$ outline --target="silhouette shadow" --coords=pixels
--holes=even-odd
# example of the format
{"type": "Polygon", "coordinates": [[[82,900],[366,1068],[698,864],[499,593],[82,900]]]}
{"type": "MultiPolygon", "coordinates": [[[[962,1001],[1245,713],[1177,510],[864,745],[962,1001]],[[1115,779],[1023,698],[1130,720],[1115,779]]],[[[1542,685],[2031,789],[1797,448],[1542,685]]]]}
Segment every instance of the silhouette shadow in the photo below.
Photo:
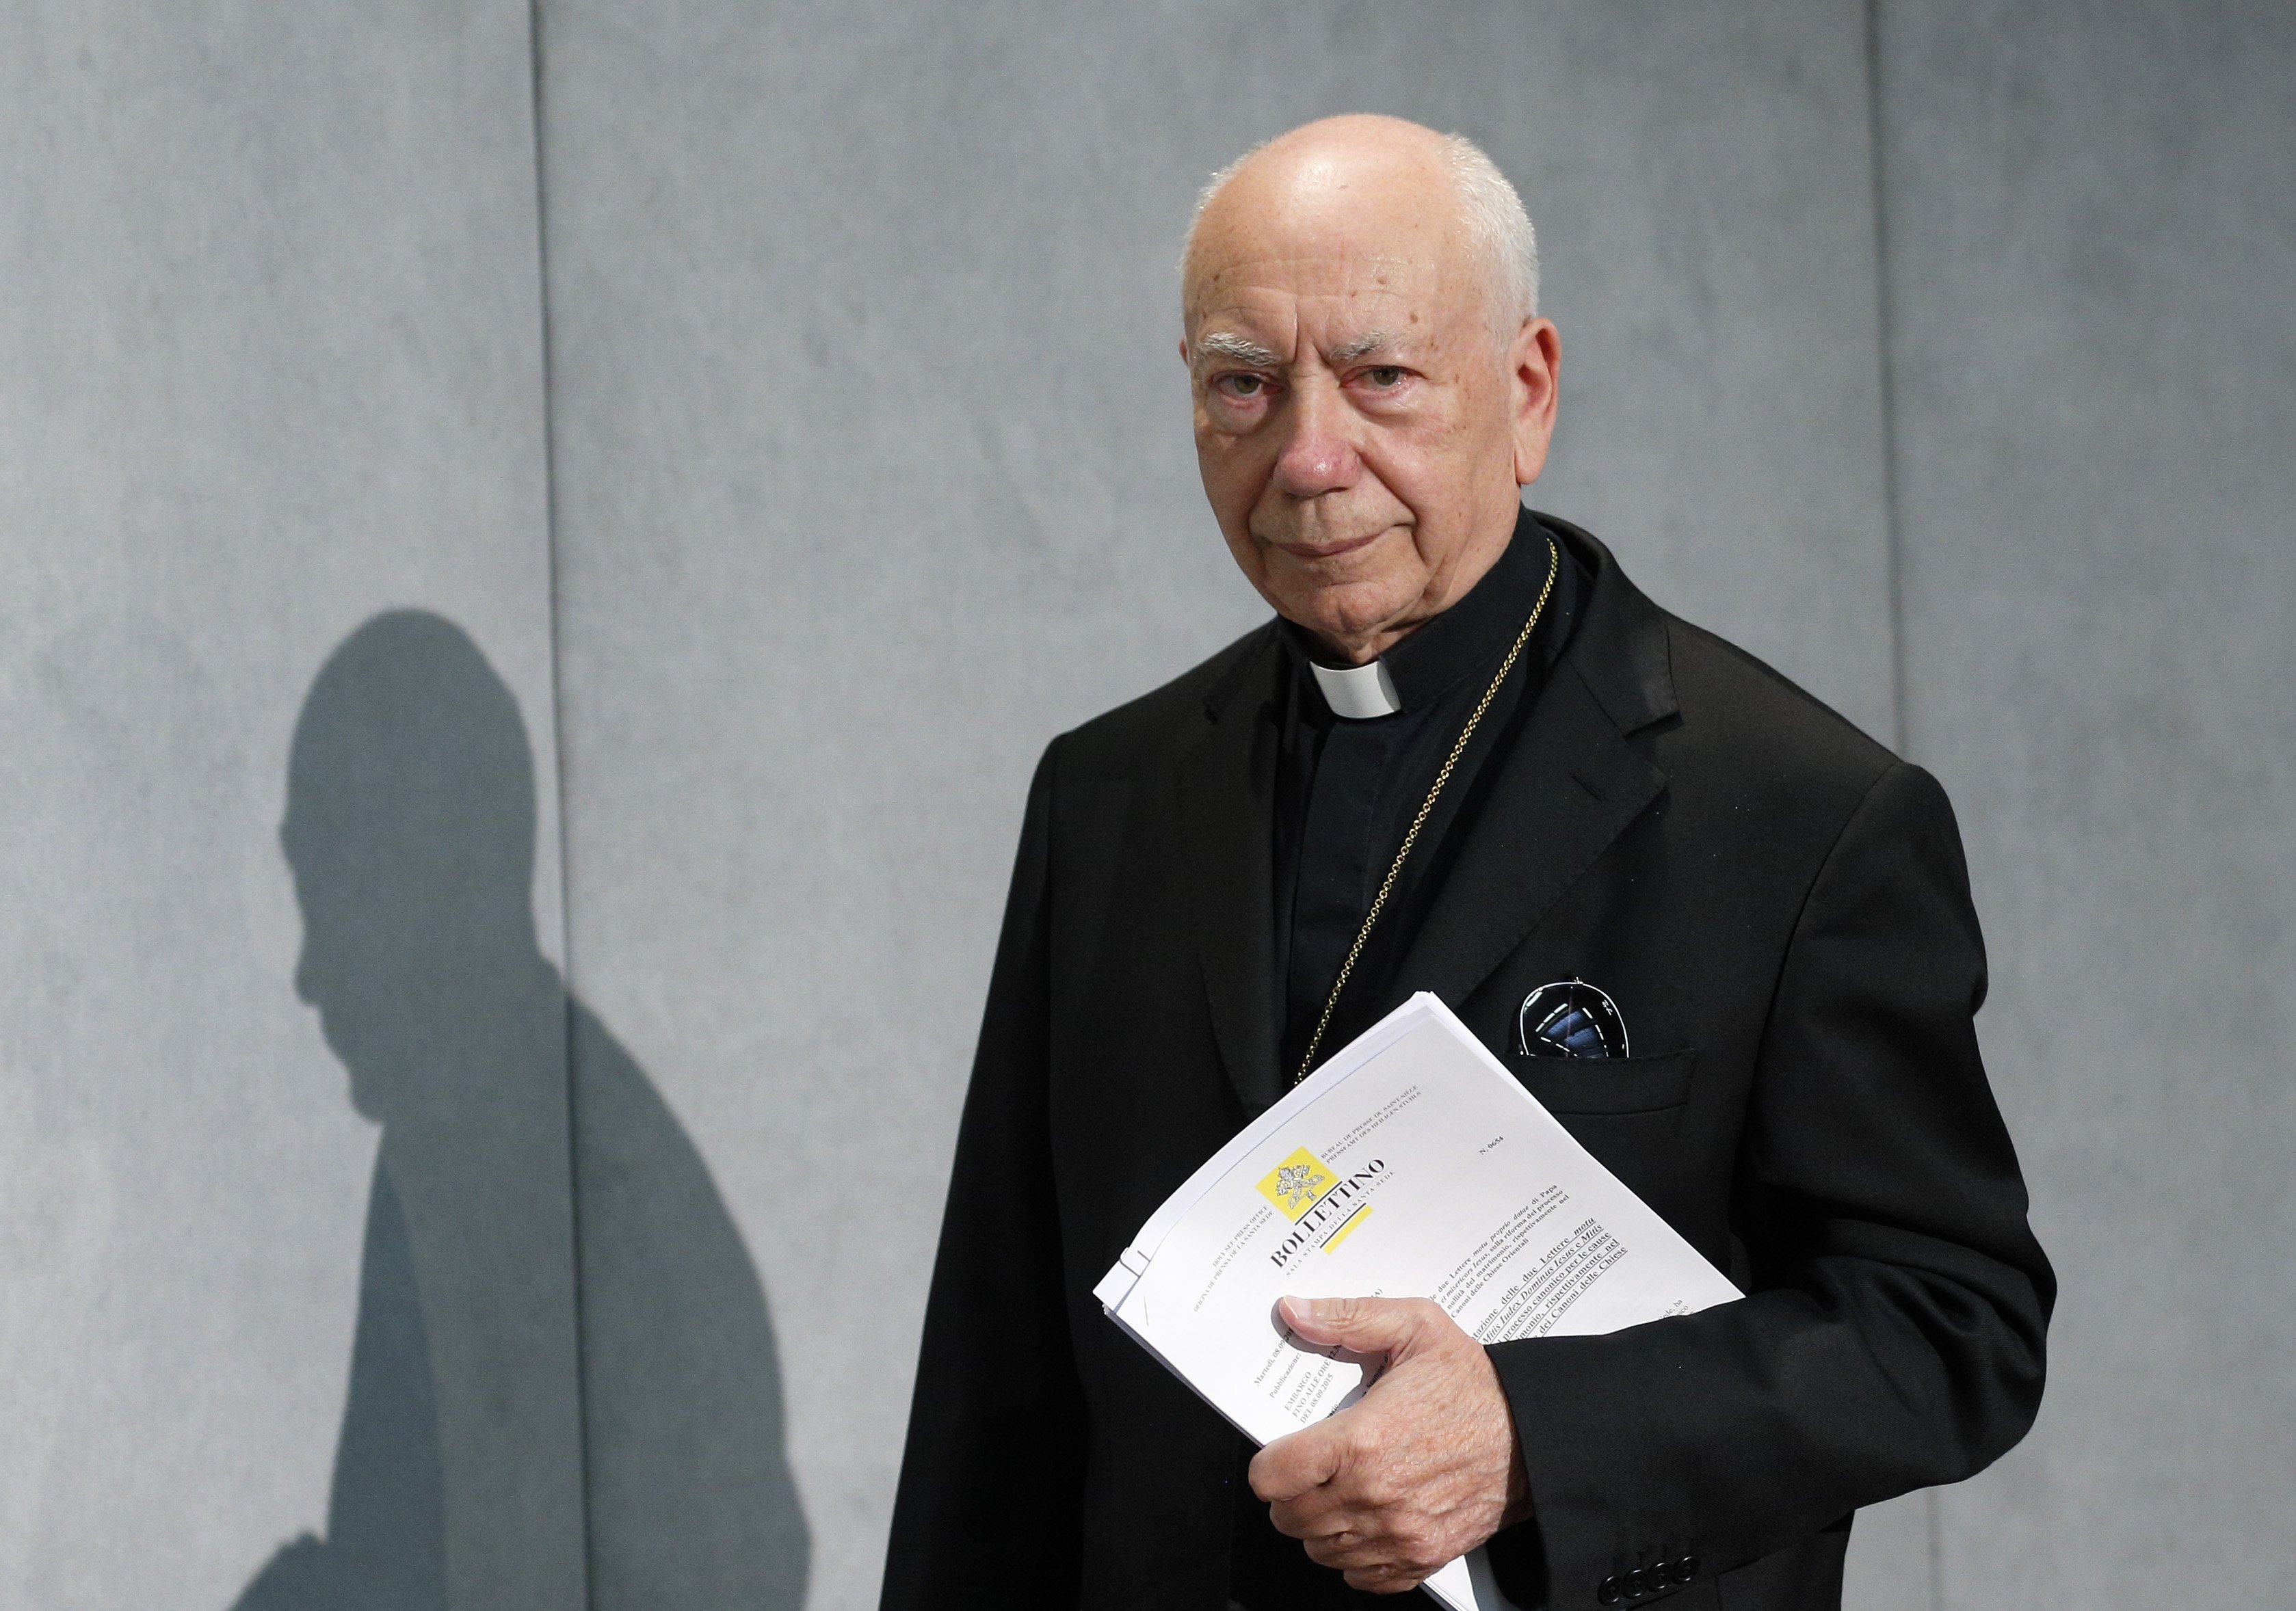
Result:
{"type": "Polygon", "coordinates": [[[295,984],[349,1075],[350,1100],[383,1128],[370,1201],[348,1391],[323,1537],[307,1534],[281,1548],[235,1602],[240,1611],[438,1611],[576,1603],[587,1566],[592,1607],[793,1611],[803,1600],[810,1543],[785,1454],[778,1352],[761,1282],[700,1154],[639,1067],[565,986],[536,943],[531,912],[536,792],[531,751],[513,695],[461,629],[423,611],[394,611],[369,620],[332,654],[307,697],[294,735],[283,839],[306,930],[295,984]]]}

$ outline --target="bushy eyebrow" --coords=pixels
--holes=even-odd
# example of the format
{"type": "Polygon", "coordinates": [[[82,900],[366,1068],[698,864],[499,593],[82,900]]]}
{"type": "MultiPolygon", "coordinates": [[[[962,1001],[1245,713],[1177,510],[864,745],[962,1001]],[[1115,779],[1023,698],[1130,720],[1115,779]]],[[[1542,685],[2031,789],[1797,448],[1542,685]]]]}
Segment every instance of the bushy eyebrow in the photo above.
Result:
{"type": "Polygon", "coordinates": [[[1389,331],[1374,330],[1359,336],[1332,350],[1328,360],[1333,366],[1346,366],[1380,351],[1392,344],[1394,338],[1389,331]]]}
{"type": "Polygon", "coordinates": [[[1208,356],[1223,358],[1254,367],[1273,368],[1278,362],[1277,355],[1271,349],[1242,336],[1228,332],[1212,332],[1202,337],[1194,346],[1194,354],[1199,359],[1208,356]]]}

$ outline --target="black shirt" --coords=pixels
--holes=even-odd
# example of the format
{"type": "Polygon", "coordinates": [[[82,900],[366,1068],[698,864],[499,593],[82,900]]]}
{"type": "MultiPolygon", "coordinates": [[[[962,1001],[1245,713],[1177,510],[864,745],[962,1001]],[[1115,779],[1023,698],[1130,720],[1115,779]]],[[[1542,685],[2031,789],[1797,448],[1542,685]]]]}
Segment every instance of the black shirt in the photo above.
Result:
{"type": "MultiPolygon", "coordinates": [[[[1525,510],[1507,550],[1464,597],[1397,643],[1382,657],[1401,707],[1389,716],[1356,720],[1333,715],[1308,667],[1339,663],[1310,634],[1287,621],[1280,628],[1288,662],[1278,752],[1274,858],[1282,1075],[1286,1084],[1298,1070],[1340,967],[1429,787],[1546,586],[1550,564],[1549,533],[1525,510]]],[[[1383,997],[1446,861],[1442,847],[1464,811],[1471,814],[1481,764],[1505,740],[1567,642],[1581,588],[1576,564],[1556,541],[1554,587],[1530,642],[1496,695],[1429,818],[1316,1051],[1318,1062],[1366,1026],[1383,997]]]]}
{"type": "MultiPolygon", "coordinates": [[[[1389,716],[1354,720],[1333,714],[1308,667],[1339,663],[1312,635],[1287,621],[1282,626],[1287,684],[1281,691],[1274,847],[1277,990],[1283,1033],[1278,1087],[1254,1093],[1261,1108],[1272,1104],[1298,1071],[1337,972],[1429,787],[1546,586],[1550,566],[1549,533],[1528,510],[1504,554],[1467,594],[1382,656],[1401,707],[1389,716]]],[[[1484,762],[1511,742],[1568,641],[1585,581],[1566,547],[1554,539],[1554,587],[1530,641],[1492,702],[1429,818],[1316,1051],[1319,1062],[1366,1027],[1380,1008],[1459,838],[1451,830],[1472,817],[1484,762]]],[[[1276,1533],[1238,1467],[1230,1595],[1245,1611],[1304,1611],[1374,1607],[1391,1611],[1433,1604],[1424,1594],[1382,1598],[1349,1590],[1338,1574],[1312,1564],[1299,1543],[1276,1533]]]]}

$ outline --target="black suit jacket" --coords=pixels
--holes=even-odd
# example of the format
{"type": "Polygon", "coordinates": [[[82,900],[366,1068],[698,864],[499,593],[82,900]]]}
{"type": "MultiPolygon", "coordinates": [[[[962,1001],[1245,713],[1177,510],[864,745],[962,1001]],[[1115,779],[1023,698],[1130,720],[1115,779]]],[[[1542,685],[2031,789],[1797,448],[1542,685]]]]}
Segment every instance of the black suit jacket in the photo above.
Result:
{"type": "MultiPolygon", "coordinates": [[[[1749,1294],[1742,1301],[1611,1336],[1495,1345],[1538,1514],[1493,1541],[1500,1582],[1524,1607],[1595,1607],[1606,1579],[1693,1557],[1693,1581],[1634,1603],[1791,1608],[1835,1607],[1852,1509],[1978,1470],[2021,1437],[2038,1406],[2053,1282],[1972,1031],[1986,975],[1956,826],[1939,786],[1750,657],[1654,606],[1591,536],[1549,519],[1592,577],[1572,642],[1503,752],[1490,757],[1385,1002],[1436,991],[1582,1142],[1749,1294]],[[1620,1001],[1638,1055],[1620,1063],[1528,1059],[1513,1047],[1515,1009],[1538,985],[1578,974],[1620,1001]]],[[[1217,1611],[1226,1604],[1237,1435],[1103,1316],[1090,1289],[1152,1210],[1244,1122],[1242,1091],[1276,1054],[1270,850],[1278,653],[1271,625],[1165,687],[1056,740],[1037,771],[956,1153],[890,1546],[885,1611],[1028,1606],[1217,1611]]]]}

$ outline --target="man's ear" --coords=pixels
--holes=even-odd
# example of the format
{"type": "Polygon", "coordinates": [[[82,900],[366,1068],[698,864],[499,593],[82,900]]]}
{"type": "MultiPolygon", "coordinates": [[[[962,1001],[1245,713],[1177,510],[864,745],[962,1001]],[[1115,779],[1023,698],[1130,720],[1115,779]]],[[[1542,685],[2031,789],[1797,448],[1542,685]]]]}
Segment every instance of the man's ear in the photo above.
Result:
{"type": "Polygon", "coordinates": [[[1551,320],[1537,317],[1524,322],[1509,348],[1515,475],[1518,486],[1529,486],[1542,473],[1550,445],[1558,404],[1560,351],[1559,332],[1551,320]]]}
{"type": "Polygon", "coordinates": [[[1177,350],[1185,367],[1189,364],[1189,347],[1187,339],[1184,333],[1177,342],[1177,350]]]}

